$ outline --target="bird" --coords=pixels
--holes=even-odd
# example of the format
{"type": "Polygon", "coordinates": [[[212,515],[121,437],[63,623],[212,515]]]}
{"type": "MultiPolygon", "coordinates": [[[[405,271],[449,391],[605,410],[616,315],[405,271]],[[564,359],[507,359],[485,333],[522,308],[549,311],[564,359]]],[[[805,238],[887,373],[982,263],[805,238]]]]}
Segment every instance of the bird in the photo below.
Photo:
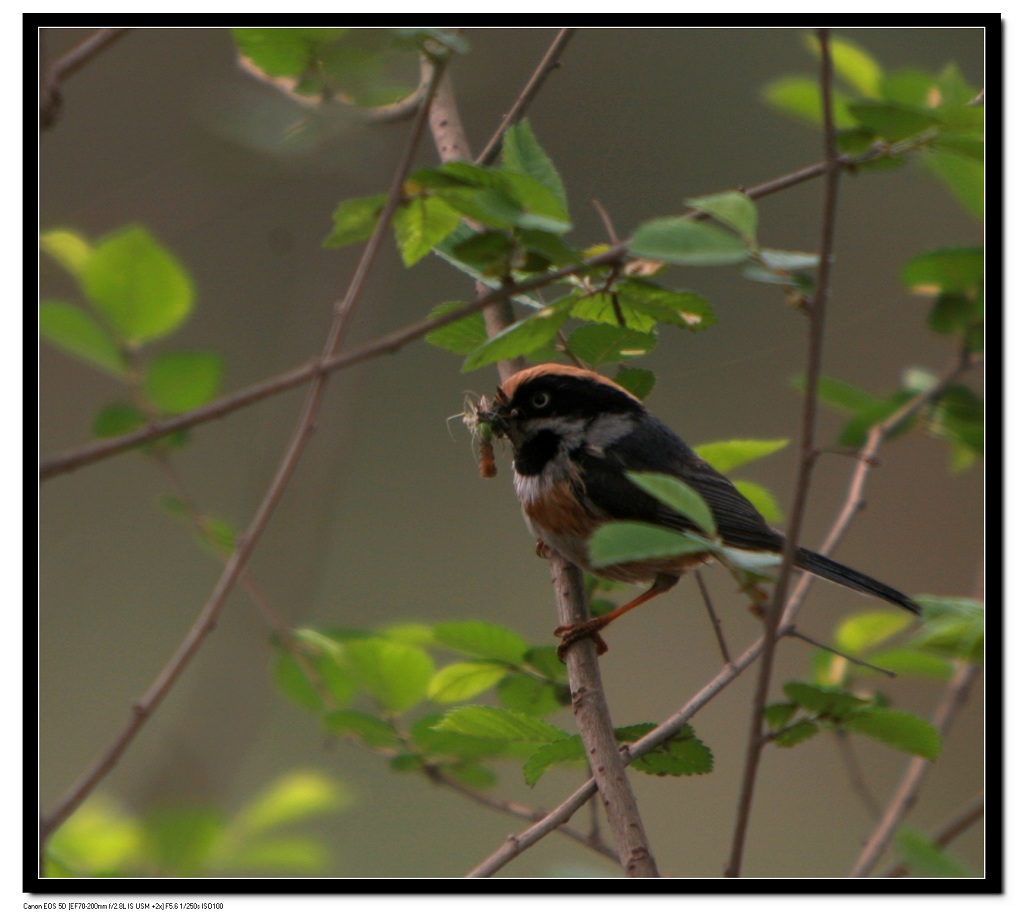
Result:
{"type": "MultiPolygon", "coordinates": [[[[711,511],[719,538],[726,547],[752,551],[782,552],[786,537],[772,526],[728,478],[702,459],[631,392],[598,372],[569,365],[544,363],[513,373],[498,388],[492,404],[482,398],[474,411],[479,426],[489,437],[505,438],[512,446],[514,488],[528,526],[542,555],[552,551],[585,571],[614,581],[651,584],[640,596],[602,616],[557,629],[559,658],[564,659],[569,646],[586,637],[593,638],[599,655],[608,647],[598,633],[620,616],[674,587],[685,573],[713,559],[711,552],[691,552],[675,557],[631,561],[597,567],[590,562],[588,540],[601,525],[617,521],[639,521],[686,533],[702,533],[693,521],[659,501],[628,478],[628,472],[652,472],[671,475],[697,491],[711,511]]],[[[918,614],[920,608],[909,596],[869,576],[801,546],[795,552],[795,567],[827,580],[918,614]]]]}

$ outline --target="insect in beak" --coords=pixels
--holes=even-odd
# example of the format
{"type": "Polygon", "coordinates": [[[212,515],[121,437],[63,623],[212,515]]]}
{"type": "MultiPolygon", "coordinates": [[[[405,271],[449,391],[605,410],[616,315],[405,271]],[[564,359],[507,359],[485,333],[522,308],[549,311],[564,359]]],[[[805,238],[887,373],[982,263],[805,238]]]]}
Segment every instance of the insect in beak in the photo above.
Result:
{"type": "Polygon", "coordinates": [[[499,419],[497,409],[491,407],[484,395],[475,400],[468,394],[462,416],[464,423],[478,442],[479,471],[482,478],[495,478],[497,471],[493,448],[493,439],[496,433],[495,428],[503,424],[499,419]]]}

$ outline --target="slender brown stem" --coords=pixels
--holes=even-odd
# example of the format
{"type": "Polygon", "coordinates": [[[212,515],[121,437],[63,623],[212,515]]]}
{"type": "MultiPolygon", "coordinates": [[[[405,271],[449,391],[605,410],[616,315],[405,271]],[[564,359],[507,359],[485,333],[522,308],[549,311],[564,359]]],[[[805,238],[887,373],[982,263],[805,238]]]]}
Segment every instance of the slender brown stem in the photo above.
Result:
{"type": "Polygon", "coordinates": [[[558,60],[566,46],[577,30],[573,28],[563,28],[559,32],[516,101],[475,162],[486,165],[493,162],[500,150],[505,130],[522,119],[526,110],[543,85],[549,75],[560,66],[558,60]]]}
{"type": "Polygon", "coordinates": [[[61,86],[62,82],[131,30],[127,28],[101,28],[52,63],[43,73],[40,83],[40,127],[44,130],[50,128],[56,123],[62,103],[61,86]]]}
{"type": "Polygon", "coordinates": [[[765,644],[753,700],[745,763],[730,857],[725,873],[726,877],[739,877],[762,750],[763,714],[769,692],[778,627],[786,599],[789,578],[794,566],[816,453],[814,445],[817,413],[817,391],[822,363],[825,317],[829,288],[836,219],[840,166],[833,122],[831,55],[828,29],[818,29],[817,35],[821,51],[820,81],[822,101],[824,146],[826,170],[817,284],[814,295],[808,307],[809,325],[806,383],[801,430],[801,455],[792,509],[790,513],[782,560],[771,602],[765,615],[765,644]]]}
{"type": "MultiPolygon", "coordinates": [[[[216,623],[221,610],[280,498],[314,429],[314,422],[327,378],[319,375],[312,384],[295,430],[274,476],[249,526],[238,542],[209,598],[175,652],[139,700],[134,704],[127,723],[96,760],[62,796],[56,805],[40,822],[40,842],[43,847],[47,839],[76,809],[101,780],[111,771],[156,708],[171,689],[216,623]]],[[[394,178],[386,205],[357,265],[344,296],[336,308],[323,351],[325,358],[334,354],[345,332],[349,319],[388,230],[391,216],[401,200],[403,181],[409,170],[426,122],[426,105],[413,125],[409,140],[394,178]]],[[[431,97],[444,70],[444,61],[438,63],[427,97],[431,97]]]]}
{"type": "MultiPolygon", "coordinates": [[[[965,806],[944,824],[932,837],[932,844],[938,848],[945,848],[955,839],[983,818],[985,809],[984,794],[980,794],[968,802],[965,806]]],[[[901,877],[907,875],[909,871],[907,864],[902,862],[882,873],[880,877],[901,877]]]]}

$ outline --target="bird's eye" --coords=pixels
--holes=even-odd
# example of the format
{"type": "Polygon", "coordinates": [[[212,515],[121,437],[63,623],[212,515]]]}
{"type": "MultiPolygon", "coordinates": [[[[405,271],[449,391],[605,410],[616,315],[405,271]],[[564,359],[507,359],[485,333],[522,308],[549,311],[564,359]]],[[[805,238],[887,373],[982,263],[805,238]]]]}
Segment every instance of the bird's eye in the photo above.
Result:
{"type": "Polygon", "coordinates": [[[542,409],[548,405],[551,399],[551,397],[549,393],[545,391],[539,391],[531,396],[530,402],[534,408],[542,409]]]}

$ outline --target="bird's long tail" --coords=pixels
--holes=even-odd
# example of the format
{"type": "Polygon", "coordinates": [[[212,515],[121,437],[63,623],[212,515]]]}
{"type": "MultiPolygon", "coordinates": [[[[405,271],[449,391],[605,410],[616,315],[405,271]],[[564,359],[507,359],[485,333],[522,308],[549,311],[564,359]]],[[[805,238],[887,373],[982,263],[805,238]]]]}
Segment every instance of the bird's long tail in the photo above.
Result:
{"type": "Polygon", "coordinates": [[[830,581],[868,595],[875,596],[916,614],[920,614],[920,608],[912,599],[901,592],[862,573],[805,548],[799,548],[795,561],[797,567],[830,581]]]}

